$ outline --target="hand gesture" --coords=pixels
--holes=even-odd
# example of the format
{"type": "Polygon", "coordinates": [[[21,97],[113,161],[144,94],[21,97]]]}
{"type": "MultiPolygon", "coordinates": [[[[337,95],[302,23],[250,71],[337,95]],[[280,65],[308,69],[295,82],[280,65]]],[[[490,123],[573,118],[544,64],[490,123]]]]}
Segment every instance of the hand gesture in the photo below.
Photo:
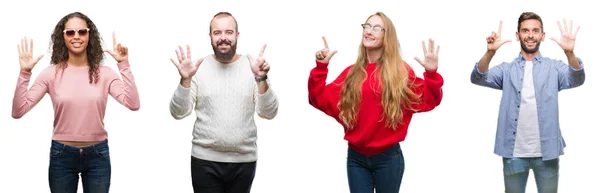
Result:
{"type": "Polygon", "coordinates": [[[580,26],[577,26],[577,28],[574,33],[573,30],[573,21],[571,20],[569,24],[569,27],[567,29],[567,24],[566,19],[563,19],[563,22],[564,26],[561,25],[560,21],[557,21],[561,34],[560,41],[555,38],[551,37],[550,39],[558,43],[561,48],[566,52],[572,52],[574,49],[575,42],[576,36],[579,30],[580,26]]]}
{"type": "Polygon", "coordinates": [[[431,71],[437,69],[438,65],[438,60],[439,50],[440,46],[438,44],[437,48],[434,48],[435,45],[433,40],[429,38],[429,48],[428,50],[425,44],[425,41],[422,41],[422,45],[424,54],[424,60],[422,60],[417,57],[413,58],[418,62],[424,67],[426,71],[431,71]]]}
{"type": "Polygon", "coordinates": [[[21,40],[21,44],[19,45],[20,44],[17,45],[19,54],[19,58],[20,66],[21,70],[27,72],[31,72],[32,69],[37,63],[44,55],[41,55],[34,59],[33,56],[33,40],[29,41],[30,40],[26,37],[21,40]]]}
{"type": "Polygon", "coordinates": [[[265,76],[267,76],[266,75],[270,69],[270,67],[263,56],[264,54],[265,49],[267,45],[265,44],[264,44],[258,56],[258,58],[254,59],[253,57],[248,54],[247,57],[250,62],[250,66],[253,73],[255,77],[261,78],[265,76]]]}
{"type": "Polygon", "coordinates": [[[499,27],[497,32],[492,32],[492,34],[486,38],[487,42],[487,50],[490,51],[495,51],[504,44],[512,41],[509,39],[501,40],[502,21],[500,21],[499,27]]]}
{"type": "Polygon", "coordinates": [[[196,73],[199,67],[203,60],[203,58],[202,58],[198,60],[194,63],[192,63],[191,56],[190,46],[188,44],[187,46],[187,57],[184,53],[183,48],[179,45],[179,50],[175,50],[179,62],[175,61],[172,57],[171,59],[172,63],[176,66],[182,79],[191,79],[196,73]]]}
{"type": "Polygon", "coordinates": [[[325,37],[324,36],[322,37],[324,44],[325,48],[322,49],[316,52],[316,60],[323,63],[329,63],[330,59],[337,53],[337,50],[331,51],[330,53],[328,46],[328,44],[325,37]]]}
{"type": "Polygon", "coordinates": [[[115,35],[115,32],[112,33],[113,45],[113,50],[115,51],[111,51],[107,49],[106,49],[103,51],[109,53],[115,60],[118,63],[125,62],[123,61],[128,61],[128,48],[124,46],[121,45],[121,43],[117,43],[115,35]]]}

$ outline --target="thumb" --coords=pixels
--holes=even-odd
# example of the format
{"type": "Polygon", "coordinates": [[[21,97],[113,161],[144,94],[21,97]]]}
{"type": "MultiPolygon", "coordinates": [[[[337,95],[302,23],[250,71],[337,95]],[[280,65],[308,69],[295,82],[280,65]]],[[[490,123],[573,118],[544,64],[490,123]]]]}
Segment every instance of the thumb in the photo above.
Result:
{"type": "Polygon", "coordinates": [[[550,38],[550,39],[557,43],[559,43],[557,39],[553,37],[550,38]]]}
{"type": "Polygon", "coordinates": [[[253,57],[249,54],[246,54],[248,59],[250,62],[251,63],[253,63],[255,61],[253,57]]]}
{"type": "Polygon", "coordinates": [[[330,52],[328,56],[323,60],[328,61],[339,51],[336,50],[332,50],[334,51],[330,52]]]}
{"type": "Polygon", "coordinates": [[[34,60],[34,64],[38,62],[39,62],[39,61],[44,55],[43,54],[39,56],[34,60]]]}
{"type": "Polygon", "coordinates": [[[502,45],[508,42],[512,42],[512,40],[510,39],[506,39],[502,41],[501,45],[502,45]]]}
{"type": "Polygon", "coordinates": [[[420,65],[424,66],[424,61],[423,61],[419,58],[418,57],[414,57],[414,58],[420,65]]]}
{"type": "Polygon", "coordinates": [[[203,62],[204,58],[201,58],[197,60],[196,64],[196,68],[198,68],[202,62],[203,62]]]}
{"type": "Polygon", "coordinates": [[[110,54],[110,55],[114,57],[116,53],[107,49],[105,49],[104,52],[106,52],[110,54]]]}

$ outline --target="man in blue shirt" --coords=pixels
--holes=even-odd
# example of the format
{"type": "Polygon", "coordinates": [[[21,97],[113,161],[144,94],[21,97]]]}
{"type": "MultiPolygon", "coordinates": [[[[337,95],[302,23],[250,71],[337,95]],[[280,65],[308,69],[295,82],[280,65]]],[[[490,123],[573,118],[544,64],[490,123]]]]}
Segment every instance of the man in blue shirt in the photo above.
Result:
{"type": "Polygon", "coordinates": [[[487,50],[483,57],[476,63],[471,75],[471,83],[503,91],[502,95],[498,120],[494,153],[503,157],[504,183],[506,193],[524,193],[530,169],[533,170],[539,193],[557,193],[559,171],[559,156],[563,154],[565,143],[560,131],[558,109],[558,92],[564,89],[574,88],[582,85],[585,80],[585,75],[582,61],[574,55],[575,40],[579,27],[573,29],[572,20],[567,26],[567,20],[557,22],[562,36],[558,39],[552,38],[563,50],[567,57],[568,65],[562,61],[544,57],[540,54],[539,47],[545,36],[542,19],[537,14],[530,12],[523,12],[518,20],[518,29],[516,36],[521,46],[520,54],[512,62],[504,62],[489,69],[489,64],[497,49],[511,40],[501,39],[502,21],[498,30],[487,37],[487,50]]]}

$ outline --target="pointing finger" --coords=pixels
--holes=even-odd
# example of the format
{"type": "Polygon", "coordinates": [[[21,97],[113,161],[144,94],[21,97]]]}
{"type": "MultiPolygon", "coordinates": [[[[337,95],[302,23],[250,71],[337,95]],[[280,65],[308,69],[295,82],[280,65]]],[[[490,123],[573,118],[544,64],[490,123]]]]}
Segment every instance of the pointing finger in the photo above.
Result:
{"type": "Polygon", "coordinates": [[[116,49],[117,44],[115,32],[113,30],[112,35],[113,43],[113,47],[116,49]]]}
{"type": "Polygon", "coordinates": [[[500,20],[499,25],[498,31],[497,32],[498,36],[500,36],[502,29],[502,20],[500,20]]]}
{"type": "Polygon", "coordinates": [[[258,58],[259,57],[263,57],[265,49],[266,49],[267,44],[264,44],[261,50],[260,51],[258,58]]]}
{"type": "Polygon", "coordinates": [[[327,48],[329,48],[328,45],[327,41],[325,37],[326,36],[322,36],[322,37],[324,44],[325,48],[329,49],[327,48]]]}

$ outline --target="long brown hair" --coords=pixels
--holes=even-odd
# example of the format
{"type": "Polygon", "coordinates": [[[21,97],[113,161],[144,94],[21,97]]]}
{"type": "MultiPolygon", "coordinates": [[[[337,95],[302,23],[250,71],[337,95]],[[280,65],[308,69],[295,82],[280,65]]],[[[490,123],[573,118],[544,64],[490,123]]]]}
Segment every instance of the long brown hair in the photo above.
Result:
{"type": "Polygon", "coordinates": [[[89,83],[97,83],[99,78],[99,68],[103,61],[104,57],[102,46],[101,44],[102,40],[97,28],[90,18],[79,12],[73,12],[63,17],[57,24],[51,36],[51,47],[52,51],[51,62],[52,65],[57,65],[57,72],[67,67],[67,63],[69,56],[69,51],[64,40],[63,31],[68,20],[75,17],[79,18],[85,21],[89,30],[88,34],[89,38],[86,50],[87,60],[89,68],[89,83]]]}
{"type": "MultiPolygon", "coordinates": [[[[404,63],[400,54],[400,47],[395,28],[391,20],[383,12],[378,12],[368,17],[378,16],[382,18],[385,27],[383,41],[383,56],[379,59],[377,68],[374,74],[378,79],[380,84],[371,87],[377,93],[381,93],[381,104],[384,110],[382,117],[385,121],[385,126],[395,130],[398,124],[402,122],[403,114],[403,109],[415,110],[412,105],[417,102],[419,96],[410,89],[413,83],[409,78],[409,73],[410,67],[404,63]]],[[[366,49],[361,41],[358,57],[354,65],[346,77],[342,87],[341,95],[341,99],[337,106],[340,108],[340,118],[349,129],[353,128],[357,121],[356,119],[361,101],[362,86],[367,77],[366,66],[368,63],[366,49]]]]}

